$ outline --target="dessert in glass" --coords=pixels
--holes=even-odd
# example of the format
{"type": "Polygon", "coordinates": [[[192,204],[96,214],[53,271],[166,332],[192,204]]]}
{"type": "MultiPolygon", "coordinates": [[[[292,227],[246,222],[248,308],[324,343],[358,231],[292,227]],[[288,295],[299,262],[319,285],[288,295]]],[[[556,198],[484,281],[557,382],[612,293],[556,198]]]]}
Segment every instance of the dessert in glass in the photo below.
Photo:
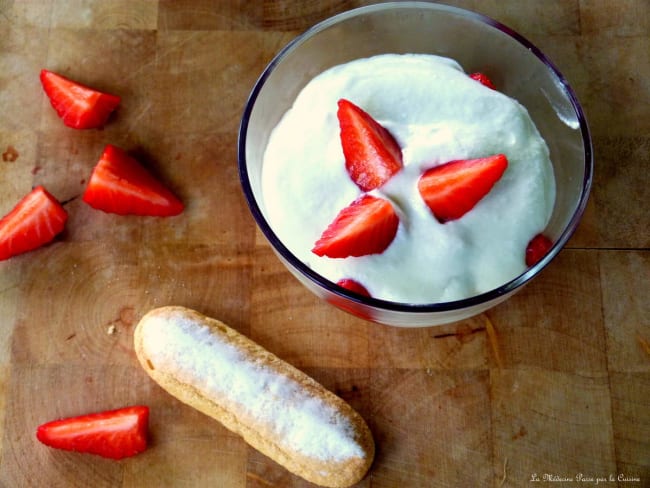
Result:
{"type": "Polygon", "coordinates": [[[332,304],[370,320],[397,326],[428,326],[460,320],[486,310],[509,297],[547,265],[572,235],[584,210],[592,178],[592,150],[586,121],[572,90],[554,65],[527,40],[491,19],[453,7],[417,2],[379,4],[346,12],[318,24],[284,48],[268,66],[253,89],[242,120],[239,144],[240,177],[252,214],[283,264],[309,289],[332,304]]]}

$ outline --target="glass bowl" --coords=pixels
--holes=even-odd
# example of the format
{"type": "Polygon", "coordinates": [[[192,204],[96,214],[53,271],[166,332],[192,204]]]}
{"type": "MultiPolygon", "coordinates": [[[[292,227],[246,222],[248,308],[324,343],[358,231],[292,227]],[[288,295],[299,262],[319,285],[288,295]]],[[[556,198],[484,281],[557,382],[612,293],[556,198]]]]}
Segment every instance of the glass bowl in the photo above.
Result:
{"type": "Polygon", "coordinates": [[[461,320],[478,314],[507,299],[537,275],[558,253],[576,229],[586,205],[592,180],[593,166],[592,145],[586,120],[574,93],[556,67],[532,44],[513,30],[487,17],[455,7],[423,2],[394,2],[363,7],[336,15],[314,26],[296,38],[280,51],[265,69],[253,88],[244,110],[239,133],[238,150],[239,173],[244,193],[254,218],[279,258],[291,273],[316,295],[336,306],[360,317],[388,325],[408,327],[432,326],[461,320]],[[429,53],[456,59],[467,72],[486,72],[501,92],[517,100],[526,107],[550,150],[556,181],[556,203],[545,233],[553,242],[553,247],[543,259],[512,280],[491,291],[457,301],[423,304],[400,303],[361,296],[337,285],[316,273],[293,255],[273,231],[267,219],[261,187],[263,157],[270,133],[290,106],[301,89],[315,76],[330,67],[356,59],[384,53],[429,53]]]}

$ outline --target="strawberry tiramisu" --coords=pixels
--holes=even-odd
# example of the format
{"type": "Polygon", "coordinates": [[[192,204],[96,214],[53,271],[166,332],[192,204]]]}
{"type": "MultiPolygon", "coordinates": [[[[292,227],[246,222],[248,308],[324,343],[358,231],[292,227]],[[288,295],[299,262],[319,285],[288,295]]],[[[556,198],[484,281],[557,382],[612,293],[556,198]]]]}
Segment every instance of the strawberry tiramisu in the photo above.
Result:
{"type": "Polygon", "coordinates": [[[555,201],[555,181],[547,147],[523,105],[499,92],[485,74],[467,75],[456,61],[434,55],[386,54],[357,60],[328,69],[309,82],[272,132],[264,156],[262,189],[267,215],[275,233],[295,256],[326,278],[356,292],[391,301],[423,304],[458,300],[497,288],[525,271],[534,254],[543,254],[547,239],[537,238],[533,254],[529,244],[544,231],[555,201]]]}

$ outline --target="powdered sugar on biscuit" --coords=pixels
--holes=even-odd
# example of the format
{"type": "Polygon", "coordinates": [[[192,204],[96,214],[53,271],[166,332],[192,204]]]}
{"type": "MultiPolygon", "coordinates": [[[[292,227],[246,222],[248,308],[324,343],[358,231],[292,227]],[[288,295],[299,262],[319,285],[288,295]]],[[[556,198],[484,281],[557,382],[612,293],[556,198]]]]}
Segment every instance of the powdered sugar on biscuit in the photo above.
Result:
{"type": "Polygon", "coordinates": [[[352,425],[341,413],[318,397],[310,394],[304,387],[293,380],[278,374],[265,365],[246,355],[229,343],[224,332],[215,330],[178,315],[171,317],[152,316],[143,324],[142,335],[143,349],[153,367],[158,371],[175,377],[178,381],[191,385],[209,397],[225,398],[223,407],[238,414],[258,419],[269,425],[286,446],[307,456],[324,461],[337,461],[364,456],[364,451],[355,439],[352,425]]]}

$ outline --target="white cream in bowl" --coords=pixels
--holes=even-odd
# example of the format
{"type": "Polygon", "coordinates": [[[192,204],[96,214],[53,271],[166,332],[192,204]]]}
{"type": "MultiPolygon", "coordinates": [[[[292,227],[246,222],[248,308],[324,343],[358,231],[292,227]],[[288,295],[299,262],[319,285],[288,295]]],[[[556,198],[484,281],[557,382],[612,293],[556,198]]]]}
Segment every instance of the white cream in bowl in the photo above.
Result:
{"type": "Polygon", "coordinates": [[[471,79],[454,60],[431,55],[387,54],[357,60],[331,68],[309,82],[271,134],[264,156],[262,179],[263,202],[269,222],[276,234],[293,254],[318,273],[334,282],[344,278],[355,279],[374,297],[398,302],[424,304],[462,299],[497,288],[525,271],[525,252],[528,242],[544,229],[551,215],[555,198],[555,182],[548,149],[524,107],[514,100],[471,79]],[[404,168],[372,193],[389,199],[397,210],[400,222],[396,237],[383,253],[357,257],[339,258],[319,257],[311,252],[314,244],[340,211],[363,193],[347,175],[339,134],[337,100],[346,98],[363,109],[390,131],[402,148],[404,168]],[[454,160],[484,157],[504,153],[508,159],[508,168],[489,194],[460,219],[443,223],[437,221],[420,196],[417,187],[418,178],[428,168],[454,160]]]}

